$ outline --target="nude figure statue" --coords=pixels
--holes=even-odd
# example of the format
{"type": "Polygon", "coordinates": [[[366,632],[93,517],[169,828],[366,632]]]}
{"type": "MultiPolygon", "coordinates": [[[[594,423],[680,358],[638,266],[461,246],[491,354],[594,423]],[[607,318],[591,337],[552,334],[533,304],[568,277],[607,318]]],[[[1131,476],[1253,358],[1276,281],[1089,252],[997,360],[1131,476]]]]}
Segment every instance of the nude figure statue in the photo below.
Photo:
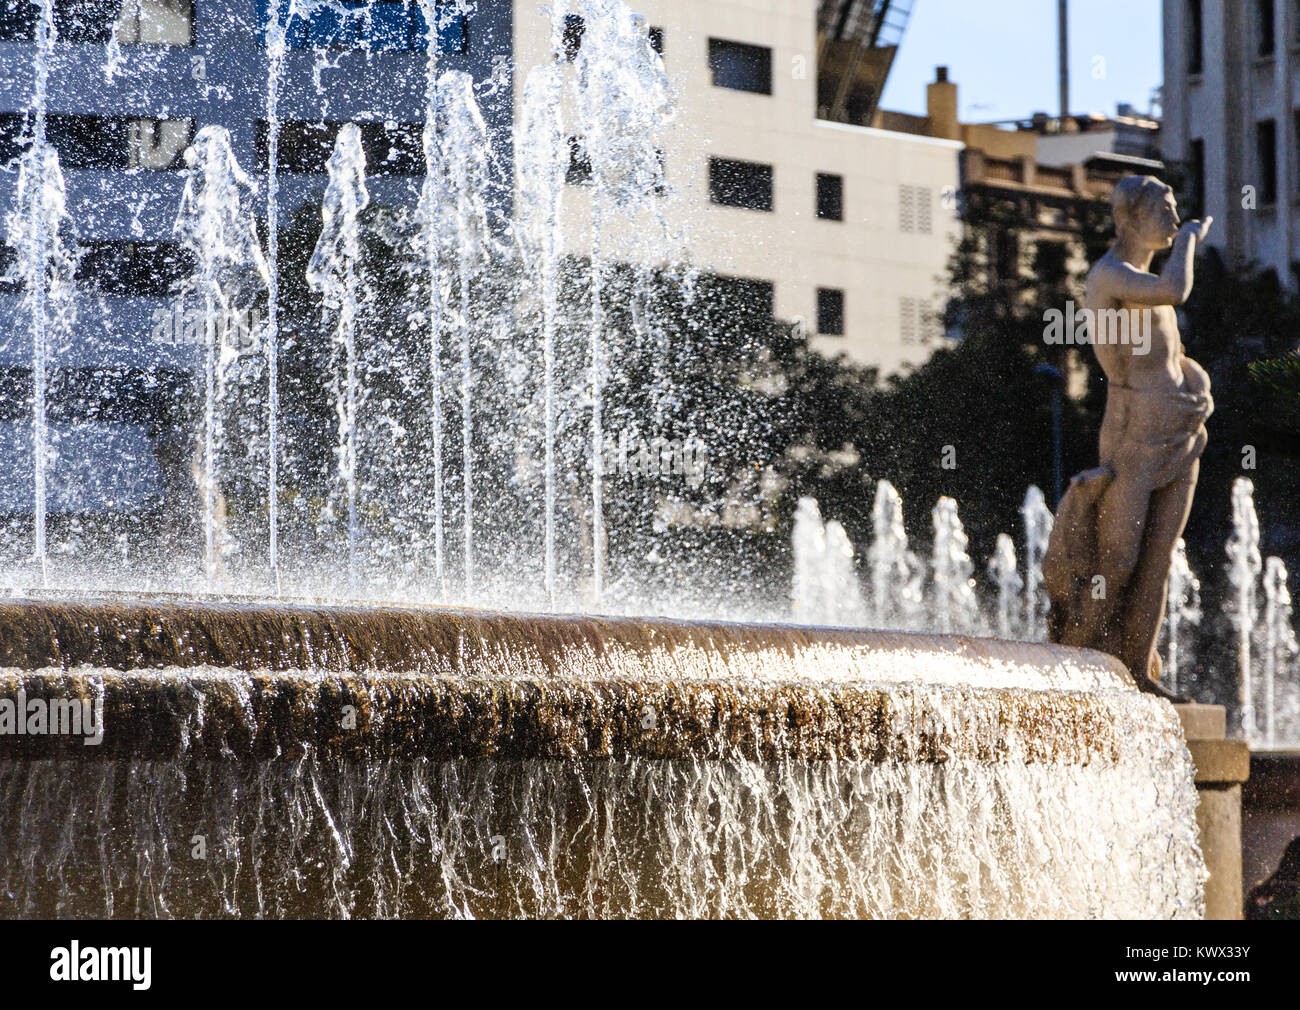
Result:
{"type": "Polygon", "coordinates": [[[1062,501],[1044,563],[1044,578],[1051,605],[1049,628],[1053,642],[1099,649],[1123,660],[1140,689],[1181,702],[1160,684],[1160,662],[1155,646],[1165,607],[1172,553],[1186,523],[1207,438],[1205,422],[1213,410],[1208,373],[1184,354],[1174,306],[1184,303],[1192,290],[1194,250],[1207,234],[1213,219],[1180,223],[1172,190],[1158,179],[1127,176],[1116,187],[1112,200],[1117,239],[1088,275],[1086,293],[1093,349],[1109,383],[1100,439],[1100,467],[1076,476],[1062,501]],[[1154,254],[1170,248],[1169,259],[1158,276],[1148,271],[1154,254]],[[1141,341],[1116,339],[1125,331],[1116,321],[1147,337],[1141,341]]]}

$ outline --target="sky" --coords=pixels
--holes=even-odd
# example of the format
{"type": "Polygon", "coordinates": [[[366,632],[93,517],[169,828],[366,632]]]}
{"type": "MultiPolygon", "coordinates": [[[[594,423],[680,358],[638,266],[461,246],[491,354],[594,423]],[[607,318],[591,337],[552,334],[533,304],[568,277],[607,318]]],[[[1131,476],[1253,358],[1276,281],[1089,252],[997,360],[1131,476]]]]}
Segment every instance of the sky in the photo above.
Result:
{"type": "MultiPolygon", "coordinates": [[[[1054,115],[1058,110],[1057,61],[1057,0],[913,0],[913,11],[882,100],[883,108],[925,114],[925,85],[934,80],[934,67],[946,64],[959,88],[959,115],[965,123],[1023,118],[1040,109],[1054,115]]],[[[1127,102],[1146,112],[1153,91],[1162,81],[1161,0],[1070,0],[1071,113],[1098,112],[1114,114],[1117,102],[1127,102]]]]}

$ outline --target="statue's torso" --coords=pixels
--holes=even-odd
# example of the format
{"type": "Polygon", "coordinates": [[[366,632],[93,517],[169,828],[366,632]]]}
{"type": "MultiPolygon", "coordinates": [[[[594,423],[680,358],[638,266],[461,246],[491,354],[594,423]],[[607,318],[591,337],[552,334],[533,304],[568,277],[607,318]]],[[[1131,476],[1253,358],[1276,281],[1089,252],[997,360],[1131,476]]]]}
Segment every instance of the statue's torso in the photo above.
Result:
{"type": "Polygon", "coordinates": [[[1100,438],[1100,462],[1113,468],[1136,465],[1166,478],[1169,463],[1199,455],[1198,440],[1203,447],[1203,420],[1187,411],[1188,381],[1176,309],[1171,305],[1142,306],[1124,302],[1108,294],[1105,271],[1095,271],[1089,277],[1086,307],[1097,313],[1118,309],[1126,313],[1130,334],[1145,334],[1144,338],[1126,343],[1104,342],[1095,331],[1093,350],[1108,380],[1107,405],[1100,438]]]}

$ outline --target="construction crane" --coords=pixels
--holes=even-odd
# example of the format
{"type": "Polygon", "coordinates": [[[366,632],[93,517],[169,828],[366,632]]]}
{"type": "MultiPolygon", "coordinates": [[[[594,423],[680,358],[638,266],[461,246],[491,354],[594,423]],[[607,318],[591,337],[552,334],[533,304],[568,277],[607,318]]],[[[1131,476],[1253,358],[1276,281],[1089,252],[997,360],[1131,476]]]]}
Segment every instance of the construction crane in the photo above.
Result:
{"type": "Polygon", "coordinates": [[[818,24],[818,118],[869,126],[876,110],[896,52],[907,26],[915,0],[820,0],[818,24]]]}

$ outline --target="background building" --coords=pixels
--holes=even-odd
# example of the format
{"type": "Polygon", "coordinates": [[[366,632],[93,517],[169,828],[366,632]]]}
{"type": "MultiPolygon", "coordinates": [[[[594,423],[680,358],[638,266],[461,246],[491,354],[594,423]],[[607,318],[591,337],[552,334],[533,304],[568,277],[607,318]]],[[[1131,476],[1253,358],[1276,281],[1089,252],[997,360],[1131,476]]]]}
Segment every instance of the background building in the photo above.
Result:
{"type": "MultiPolygon", "coordinates": [[[[957,88],[941,69],[929,91],[929,115],[909,117],[877,108],[911,5],[900,0],[644,0],[640,4],[675,89],[678,118],[664,142],[671,224],[687,236],[688,254],[704,269],[769,283],[775,315],[802,321],[815,348],[893,373],[921,364],[941,342],[948,262],[961,229],[962,151],[983,151],[984,161],[965,161],[972,181],[1033,185],[1058,177],[1095,199],[1106,196],[1071,168],[1097,152],[1123,152],[1128,118],[963,125],[957,118],[957,88]],[[1045,166],[1026,184],[1028,164],[1045,166]]],[[[190,270],[171,233],[183,185],[180,156],[197,127],[216,123],[230,130],[238,160],[256,178],[266,169],[266,24],[270,0],[127,0],[123,3],[55,0],[61,37],[52,66],[49,128],[66,170],[70,208],[83,248],[81,317],[71,344],[55,352],[59,367],[191,368],[196,347],[157,339],[153,323],[168,307],[168,285],[190,270]]],[[[426,31],[414,0],[374,0],[362,18],[341,19],[328,7],[294,24],[280,114],[281,220],[305,203],[318,204],[325,185],[324,166],[340,123],[362,123],[376,202],[409,206],[419,192],[425,96],[426,31]]],[[[468,70],[476,79],[500,163],[510,169],[509,129],[521,111],[522,78],[528,69],[550,59],[550,27],[534,0],[485,3],[439,38],[439,67],[468,70]]],[[[32,92],[32,32],[36,8],[27,0],[0,0],[0,161],[14,157],[32,92]]],[[[21,368],[29,351],[12,324],[16,295],[0,291],[0,362],[21,368]]],[[[0,173],[0,206],[12,206],[16,173],[0,173]]],[[[576,185],[569,203],[581,223],[584,196],[576,185]]],[[[582,226],[569,229],[572,251],[583,252],[582,226]]]]}
{"type": "Polygon", "coordinates": [[[1235,267],[1253,264],[1274,270],[1282,283],[1296,290],[1295,266],[1300,248],[1300,168],[1297,149],[1297,124],[1300,84],[1300,11],[1292,0],[1164,0],[1164,157],[1184,166],[1193,214],[1214,216],[1217,222],[1208,239],[1235,267]]]}

